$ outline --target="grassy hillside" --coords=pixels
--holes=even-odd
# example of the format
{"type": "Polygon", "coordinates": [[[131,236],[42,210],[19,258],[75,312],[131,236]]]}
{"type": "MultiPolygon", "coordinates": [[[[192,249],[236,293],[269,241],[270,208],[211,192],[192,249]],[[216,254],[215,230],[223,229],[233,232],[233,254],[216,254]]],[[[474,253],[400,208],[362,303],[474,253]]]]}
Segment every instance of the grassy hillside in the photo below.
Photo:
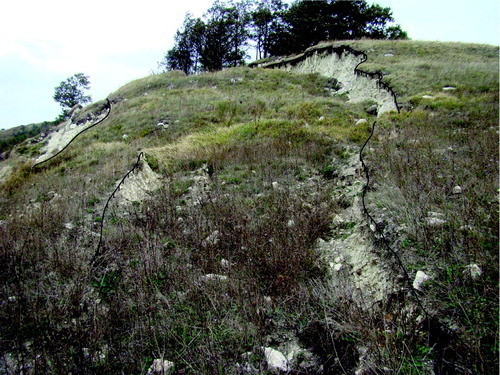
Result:
{"type": "Polygon", "coordinates": [[[58,157],[34,170],[26,153],[16,152],[0,166],[13,172],[2,180],[0,203],[0,255],[2,264],[0,298],[0,372],[57,373],[146,373],[155,359],[172,360],[176,374],[272,373],[262,348],[271,347],[294,355],[287,372],[295,374],[382,373],[422,374],[495,373],[498,367],[498,47],[466,44],[401,41],[348,41],[349,46],[366,52],[369,60],[359,68],[382,72],[398,96],[403,111],[376,118],[365,111],[374,103],[349,104],[344,96],[332,95],[330,78],[243,67],[191,77],[176,72],[154,75],[128,83],[109,97],[113,108],[108,120],[85,133],[58,157]],[[318,244],[359,235],[367,238],[396,286],[384,299],[367,307],[360,292],[349,283],[356,270],[333,271],[318,244]],[[103,209],[116,184],[134,164],[141,150],[149,167],[161,177],[162,186],[141,202],[126,202],[117,195],[103,216],[103,209]],[[389,251],[378,233],[372,233],[366,220],[349,221],[341,216],[349,206],[359,210],[360,170],[349,181],[345,173],[369,135],[372,122],[378,122],[365,154],[371,180],[365,203],[401,262],[389,251]],[[432,277],[416,296],[408,285],[419,270],[432,277]],[[102,245],[96,261],[92,263],[103,224],[102,245]],[[362,117],[369,122],[355,125],[362,117]]]}
{"type": "MultiPolygon", "coordinates": [[[[0,130],[0,161],[8,158],[10,151],[16,146],[20,144],[24,141],[29,138],[35,137],[44,132],[50,129],[57,122],[45,122],[41,123],[17,126],[13,128],[0,130]]],[[[18,152],[22,153],[26,153],[28,149],[25,144],[24,147],[19,147],[18,152]]]]}

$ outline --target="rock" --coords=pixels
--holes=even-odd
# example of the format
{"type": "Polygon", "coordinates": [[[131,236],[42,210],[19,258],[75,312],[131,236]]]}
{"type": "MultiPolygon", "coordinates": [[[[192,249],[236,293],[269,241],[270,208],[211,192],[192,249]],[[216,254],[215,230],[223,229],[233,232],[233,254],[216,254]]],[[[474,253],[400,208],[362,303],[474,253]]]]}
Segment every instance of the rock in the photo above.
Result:
{"type": "Polygon", "coordinates": [[[360,119],[358,120],[357,120],[355,124],[356,126],[364,124],[368,122],[366,119],[360,119]]]}
{"type": "Polygon", "coordinates": [[[64,228],[68,229],[69,230],[74,229],[75,225],[73,223],[69,222],[64,224],[64,228]]]}
{"type": "Polygon", "coordinates": [[[289,366],[288,361],[282,353],[276,350],[269,347],[265,347],[267,348],[262,348],[264,352],[266,362],[270,370],[287,371],[289,370],[289,366]]]}
{"type": "Polygon", "coordinates": [[[417,271],[413,284],[414,289],[419,290],[417,291],[422,291],[422,287],[424,283],[430,279],[430,276],[426,274],[422,271],[420,270],[418,271],[417,271]]]}
{"type": "Polygon", "coordinates": [[[225,269],[229,269],[231,267],[231,263],[227,260],[225,259],[221,259],[220,263],[223,268],[225,269]]]}
{"type": "Polygon", "coordinates": [[[287,223],[287,227],[290,228],[294,227],[295,225],[295,221],[292,219],[290,219],[287,223]]]}
{"type": "Polygon", "coordinates": [[[288,353],[286,357],[290,365],[293,363],[293,370],[298,370],[297,373],[302,374],[318,374],[323,373],[323,370],[320,359],[310,351],[301,347],[296,341],[292,341],[287,344],[284,351],[288,353]]]}
{"type": "Polygon", "coordinates": [[[322,121],[326,118],[323,116],[322,116],[318,118],[318,121],[322,121]]]}
{"type": "Polygon", "coordinates": [[[123,139],[127,139],[129,136],[127,134],[123,134],[122,137],[123,139]]]}
{"type": "Polygon", "coordinates": [[[61,195],[54,191],[49,191],[47,194],[49,200],[55,200],[61,198],[61,195]]]}
{"type": "Polygon", "coordinates": [[[224,275],[212,274],[207,274],[203,276],[202,275],[200,279],[205,282],[214,281],[225,281],[229,278],[228,277],[224,275]]]}
{"type": "Polygon", "coordinates": [[[217,230],[216,230],[211,234],[203,241],[202,242],[202,246],[205,247],[209,246],[213,246],[217,245],[220,241],[220,232],[217,230]]]}
{"type": "Polygon", "coordinates": [[[340,271],[343,265],[339,263],[338,263],[334,265],[333,269],[336,271],[340,271]]]}
{"type": "Polygon", "coordinates": [[[441,90],[446,91],[452,91],[456,90],[456,87],[450,86],[446,86],[441,90]]]}
{"type": "Polygon", "coordinates": [[[458,185],[454,187],[452,191],[453,194],[460,194],[462,193],[462,189],[460,185],[459,187],[458,185]]]}
{"type": "Polygon", "coordinates": [[[273,190],[277,190],[279,186],[279,183],[275,181],[273,183],[272,181],[272,186],[273,190]]]}
{"type": "Polygon", "coordinates": [[[78,104],[74,105],[67,114],[68,119],[69,118],[72,118],[74,114],[79,111],[79,110],[83,108],[82,105],[78,104]]]}
{"type": "Polygon", "coordinates": [[[423,95],[422,98],[425,99],[434,99],[434,97],[430,95],[423,95]]]}
{"type": "Polygon", "coordinates": [[[446,223],[448,221],[445,218],[444,214],[436,212],[428,212],[428,215],[425,219],[426,224],[430,226],[440,226],[446,223]]]}
{"type": "Polygon", "coordinates": [[[383,55],[386,57],[392,57],[395,55],[392,53],[387,53],[383,55]]]}
{"type": "Polygon", "coordinates": [[[356,176],[357,172],[356,167],[348,167],[346,168],[345,168],[341,171],[340,176],[341,178],[354,177],[356,176]]]}
{"type": "Polygon", "coordinates": [[[472,276],[470,277],[475,280],[476,279],[480,276],[482,275],[482,271],[480,267],[476,264],[470,264],[465,267],[464,274],[472,276]]]}
{"type": "Polygon", "coordinates": [[[372,115],[377,116],[378,112],[378,107],[376,104],[371,106],[365,111],[369,114],[372,115]]]}
{"type": "Polygon", "coordinates": [[[155,359],[152,364],[149,368],[147,373],[148,375],[153,374],[166,374],[170,373],[173,369],[174,367],[174,363],[170,361],[161,359],[155,359]]]}

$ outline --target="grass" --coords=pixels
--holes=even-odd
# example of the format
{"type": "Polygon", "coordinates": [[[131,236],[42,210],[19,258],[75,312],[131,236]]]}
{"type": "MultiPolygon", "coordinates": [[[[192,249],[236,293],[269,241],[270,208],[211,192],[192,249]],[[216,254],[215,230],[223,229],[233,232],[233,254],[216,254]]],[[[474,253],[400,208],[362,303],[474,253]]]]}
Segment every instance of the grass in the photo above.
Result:
{"type": "MultiPolygon", "coordinates": [[[[243,367],[252,367],[255,373],[269,373],[261,347],[284,349],[294,341],[307,350],[292,361],[290,374],[352,373],[362,366],[367,373],[494,373],[498,366],[498,47],[465,44],[361,40],[349,44],[368,53],[369,61],[360,68],[383,71],[407,110],[379,118],[375,136],[365,152],[372,183],[366,200],[371,214],[382,223],[412,277],[418,269],[433,275],[420,298],[433,319],[423,320],[411,294],[405,288],[366,310],[358,299],[363,291],[353,291],[346,266],[332,277],[316,244],[320,240],[362,231],[356,222],[346,221],[340,231],[332,227],[333,217],[356,202],[343,189],[338,173],[350,156],[367,138],[372,118],[364,112],[372,103],[351,104],[329,94],[330,81],[325,77],[243,67],[189,77],[177,72],[154,75],[129,83],[110,96],[113,111],[107,120],[84,134],[57,158],[33,170],[27,157],[14,152],[8,160],[14,171],[2,183],[0,229],[1,289],[0,328],[1,373],[9,360],[13,372],[68,373],[145,373],[157,357],[175,362],[175,374],[241,373],[243,367]],[[121,205],[118,198],[112,199],[105,218],[101,211],[116,182],[134,165],[138,150],[145,151],[147,163],[162,176],[162,187],[141,204],[121,205]],[[105,226],[101,255],[94,266],[89,265],[97,244],[101,220],[105,226]],[[447,221],[440,227],[425,224],[430,211],[441,213],[447,221]],[[473,280],[465,268],[472,263],[480,266],[483,275],[473,280]],[[368,124],[354,125],[359,118],[368,118],[368,124]],[[455,86],[455,91],[442,91],[443,86],[455,86]],[[462,188],[460,195],[452,192],[456,185],[462,188]]],[[[380,246],[379,255],[389,268],[394,263],[380,246]]]]}
{"type": "MultiPolygon", "coordinates": [[[[374,169],[377,192],[369,196],[372,207],[378,205],[390,209],[392,220],[407,227],[405,232],[410,246],[401,255],[409,268],[425,270],[436,276],[423,297],[426,308],[442,321],[454,338],[450,339],[448,351],[455,353],[447,360],[455,365],[455,370],[447,369],[444,363],[439,371],[463,371],[469,367],[473,372],[487,373],[497,365],[490,354],[498,350],[498,331],[495,327],[498,314],[497,284],[491,282],[498,279],[498,201],[496,196],[498,187],[498,56],[493,53],[496,47],[468,45],[448,45],[449,49],[435,51],[431,55],[417,45],[412,45],[413,55],[417,52],[423,56],[410,62],[413,66],[425,60],[435,59],[427,73],[419,73],[423,78],[436,73],[437,80],[427,86],[415,84],[417,92],[429,94],[434,98],[424,99],[421,94],[413,94],[408,98],[414,110],[398,115],[391,115],[384,118],[377,131],[379,138],[370,162],[374,169]],[[425,224],[429,212],[438,212],[447,220],[441,228],[425,224]],[[478,264],[483,272],[480,278],[472,280],[465,268],[470,264],[478,264]],[[442,92],[444,85],[456,86],[457,90],[442,92]],[[473,53],[481,53],[481,61],[471,58],[473,53]],[[449,59],[450,64],[438,66],[442,59],[449,59]],[[461,187],[459,195],[453,192],[456,185],[461,187]],[[465,353],[458,348],[468,347],[465,353]]],[[[391,49],[398,55],[408,47],[403,43],[391,49]]],[[[396,60],[394,66],[404,64],[396,60]]],[[[393,81],[398,90],[396,76],[393,81]]]]}

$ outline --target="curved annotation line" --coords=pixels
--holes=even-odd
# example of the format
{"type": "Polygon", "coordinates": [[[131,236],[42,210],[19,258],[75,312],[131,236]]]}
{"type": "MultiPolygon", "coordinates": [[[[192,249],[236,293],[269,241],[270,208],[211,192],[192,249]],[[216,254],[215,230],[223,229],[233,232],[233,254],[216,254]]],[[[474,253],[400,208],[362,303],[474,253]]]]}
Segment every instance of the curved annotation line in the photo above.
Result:
{"type": "Polygon", "coordinates": [[[108,112],[105,117],[100,120],[94,124],[84,129],[77,134],[59,151],[55,154],[50,157],[49,158],[34,164],[32,167],[32,169],[36,167],[53,159],[65,150],[78,136],[102,122],[110,115],[111,111],[111,103],[108,98],[106,99],[107,103],[106,107],[109,109],[108,112]]]}
{"type": "MultiPolygon", "coordinates": [[[[383,81],[383,74],[379,72],[370,73],[359,69],[359,66],[368,60],[368,55],[364,52],[355,50],[349,46],[345,45],[338,47],[328,46],[317,48],[313,48],[294,58],[280,61],[263,64],[263,67],[279,68],[288,64],[294,66],[317,53],[326,52],[331,54],[336,53],[339,58],[346,51],[356,56],[362,56],[361,60],[354,69],[354,74],[377,80],[378,88],[387,90],[392,95],[398,113],[400,113],[400,107],[397,100],[397,96],[393,89],[387,83],[383,81]]],[[[388,251],[396,260],[398,265],[402,271],[407,282],[409,288],[417,303],[430,322],[431,316],[423,305],[421,300],[413,287],[410,276],[400,257],[395,250],[391,247],[390,242],[385,235],[380,227],[369,212],[366,206],[365,197],[370,184],[370,178],[369,171],[363,158],[363,151],[371,139],[374,133],[376,122],[374,122],[372,126],[370,134],[360,150],[359,156],[366,178],[366,183],[362,192],[362,208],[369,221],[375,226],[376,230],[380,235],[388,251]]],[[[257,64],[252,64],[249,66],[257,66],[257,64]]]]}
{"type": "Polygon", "coordinates": [[[370,182],[370,174],[363,158],[363,152],[373,135],[375,130],[376,122],[374,122],[371,128],[370,134],[360,150],[359,156],[366,178],[366,182],[363,188],[361,198],[363,210],[369,221],[375,226],[375,230],[380,234],[386,248],[389,252],[396,260],[398,265],[402,271],[407,282],[407,285],[415,299],[425,315],[430,320],[431,316],[423,305],[419,296],[413,287],[411,279],[407,270],[397,252],[391,247],[390,242],[378,224],[368,210],[366,206],[365,198],[370,182]]]}
{"type": "MultiPolygon", "coordinates": [[[[370,72],[364,71],[358,68],[358,67],[369,59],[365,52],[356,50],[347,45],[343,45],[336,47],[331,45],[316,48],[312,47],[308,50],[294,58],[286,59],[262,64],[261,66],[265,68],[269,67],[272,68],[276,67],[279,68],[286,65],[290,65],[293,66],[316,54],[325,52],[329,54],[335,53],[340,58],[345,51],[355,56],[362,56],[362,60],[358,63],[354,69],[354,73],[359,76],[362,76],[376,80],[379,89],[384,89],[390,93],[393,98],[398,113],[400,113],[400,107],[397,101],[397,96],[390,85],[383,81],[383,74],[380,72],[370,72]]],[[[251,63],[249,67],[259,66],[259,64],[251,63]]]]}
{"type": "Polygon", "coordinates": [[[365,52],[355,50],[348,46],[344,46],[350,53],[357,54],[362,54],[362,61],[359,62],[354,69],[355,74],[359,76],[363,76],[368,78],[375,79],[380,89],[384,89],[389,92],[392,96],[398,113],[400,113],[400,107],[397,100],[397,96],[394,91],[390,85],[383,81],[383,74],[380,72],[369,72],[358,69],[359,66],[368,60],[368,57],[365,52]]]}
{"type": "Polygon", "coordinates": [[[140,152],[138,156],[137,160],[133,167],[125,174],[116,187],[107,200],[102,213],[101,217],[100,228],[99,241],[97,247],[93,256],[90,261],[90,265],[92,266],[100,255],[102,243],[103,235],[103,230],[105,215],[109,204],[111,200],[129,175],[134,172],[139,165],[142,157],[144,156],[144,152],[140,152]]]}

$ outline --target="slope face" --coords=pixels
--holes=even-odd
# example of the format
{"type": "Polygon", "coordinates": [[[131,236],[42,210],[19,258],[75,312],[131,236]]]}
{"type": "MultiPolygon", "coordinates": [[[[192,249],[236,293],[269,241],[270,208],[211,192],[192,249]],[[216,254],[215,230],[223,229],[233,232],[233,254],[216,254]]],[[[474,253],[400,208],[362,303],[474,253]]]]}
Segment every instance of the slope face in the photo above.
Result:
{"type": "Polygon", "coordinates": [[[302,54],[295,56],[268,63],[256,64],[256,66],[267,68],[275,68],[297,73],[301,74],[314,73],[318,73],[327,77],[335,78],[339,82],[340,86],[339,95],[347,94],[349,100],[356,103],[371,100],[377,103],[379,116],[387,112],[394,111],[398,111],[397,100],[392,90],[385,84],[381,80],[381,75],[375,74],[371,74],[358,70],[359,65],[366,61],[367,57],[364,53],[354,50],[347,46],[336,47],[330,44],[325,45],[323,44],[311,48],[302,54]]]}
{"type": "Polygon", "coordinates": [[[40,155],[35,161],[34,166],[41,164],[56,156],[60,153],[81,134],[91,128],[97,125],[105,119],[110,114],[110,104],[108,103],[104,105],[101,101],[89,106],[85,111],[81,111],[81,109],[76,110],[69,119],[58,126],[50,132],[43,141],[44,141],[44,145],[40,150],[40,155]]]}
{"type": "MultiPolygon", "coordinates": [[[[331,93],[330,77],[317,73],[298,74],[277,69],[240,68],[188,77],[175,71],[133,81],[111,95],[112,111],[103,122],[78,137],[63,153],[33,169],[35,155],[17,149],[1,165],[12,171],[0,187],[0,255],[3,267],[0,276],[0,372],[144,373],[148,372],[256,374],[282,370],[306,374],[358,373],[495,373],[498,368],[498,47],[403,41],[356,41],[348,44],[369,54],[366,71],[382,71],[406,110],[375,116],[366,113],[373,101],[357,103],[331,93]],[[369,134],[369,124],[377,120],[375,133],[363,154],[372,180],[365,199],[369,211],[406,268],[411,282],[383,246],[360,209],[360,197],[366,180],[360,168],[359,149],[369,134]],[[415,302],[415,284],[428,317],[415,302]]],[[[361,55],[341,53],[334,58],[312,51],[310,65],[330,69],[338,58],[351,59],[346,74],[363,60],[361,55]]]]}

